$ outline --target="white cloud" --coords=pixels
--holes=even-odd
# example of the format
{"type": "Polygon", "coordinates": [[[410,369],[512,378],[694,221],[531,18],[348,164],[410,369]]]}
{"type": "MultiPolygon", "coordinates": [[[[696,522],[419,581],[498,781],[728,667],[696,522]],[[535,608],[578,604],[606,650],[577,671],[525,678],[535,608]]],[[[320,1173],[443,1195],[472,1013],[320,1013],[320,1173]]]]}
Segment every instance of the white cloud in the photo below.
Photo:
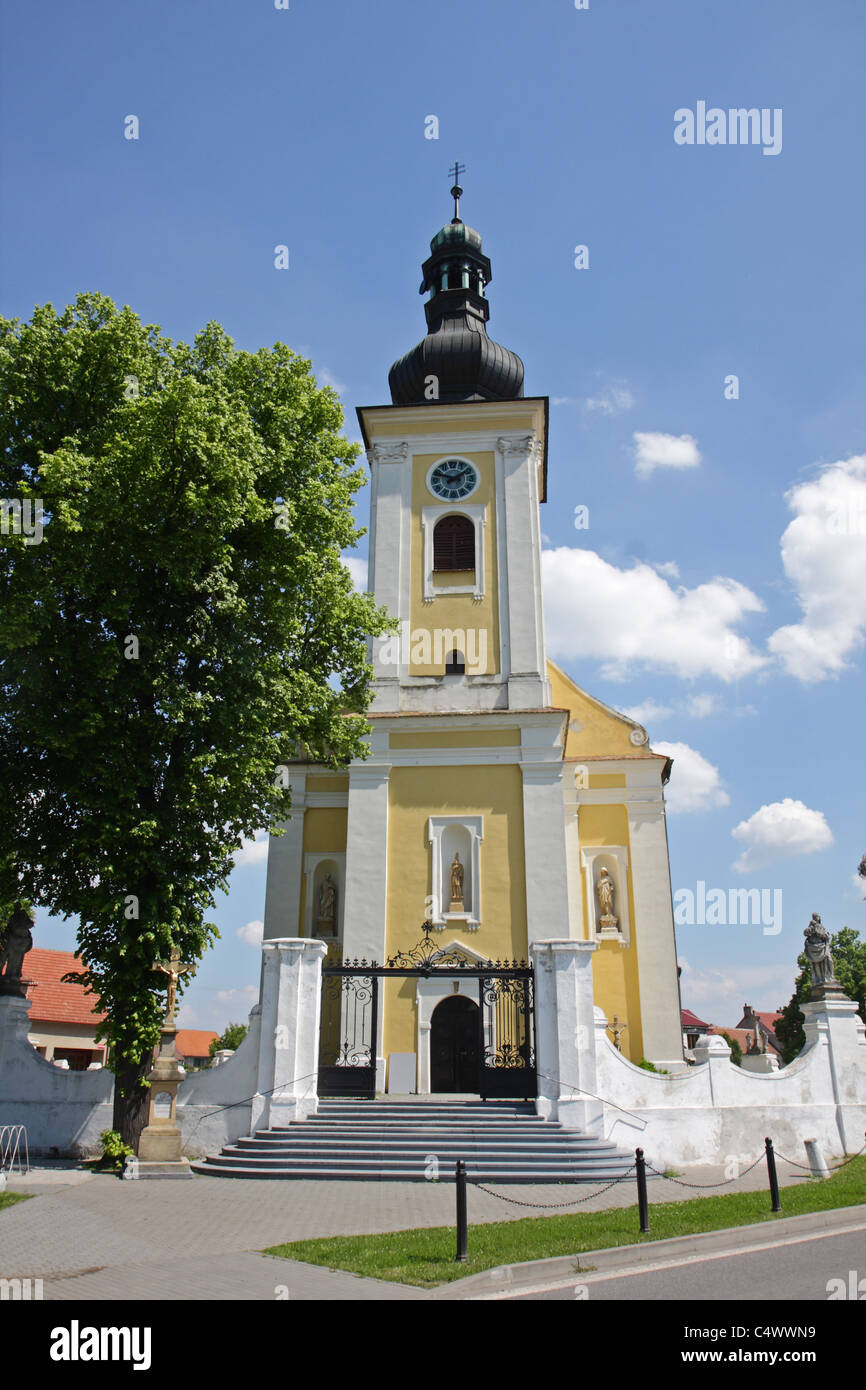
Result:
{"type": "Polygon", "coordinates": [[[730,797],[724,789],[718,769],[693,748],[683,742],[654,742],[652,746],[654,751],[672,758],[674,762],[670,780],[665,790],[666,803],[670,813],[697,812],[730,804],[730,797]]]}
{"type": "Polygon", "coordinates": [[[224,1007],[242,1009],[247,1013],[259,1000],[259,988],[251,984],[224,990],[218,990],[214,992],[214,998],[216,1002],[224,1007]]]}
{"type": "Polygon", "coordinates": [[[790,675],[809,684],[836,676],[850,665],[850,655],[863,644],[866,633],[866,454],[829,464],[817,478],[792,488],[785,497],[795,516],[781,537],[781,556],[784,570],[795,591],[804,616],[800,622],[777,629],[770,638],[768,646],[790,675]]]}
{"type": "Polygon", "coordinates": [[[621,711],[628,718],[646,727],[648,722],[668,718],[676,712],[674,706],[662,704],[650,698],[637,705],[631,706],[621,711]]]}
{"type": "Polygon", "coordinates": [[[600,396],[586,399],[585,404],[587,410],[597,410],[609,416],[615,415],[631,409],[635,403],[632,393],[625,383],[615,383],[603,390],[600,396]]]}
{"type": "Polygon", "coordinates": [[[255,947],[260,947],[262,943],[264,923],[259,920],[252,920],[236,930],[236,936],[245,943],[255,947]]]}
{"type": "Polygon", "coordinates": [[[255,837],[251,840],[244,840],[234,859],[234,868],[246,867],[263,863],[267,861],[269,836],[267,830],[260,830],[255,833],[255,837]]]}
{"type": "Polygon", "coordinates": [[[735,872],[745,873],[763,868],[783,858],[810,854],[827,848],[834,843],[832,833],[822,812],[809,809],[801,800],[786,798],[781,801],[763,805],[748,819],[739,823],[730,834],[744,846],[743,852],[733,865],[735,872]]]}
{"type": "Polygon", "coordinates": [[[338,381],[327,367],[321,367],[315,373],[318,385],[321,387],[327,386],[332,388],[337,394],[341,395],[347,390],[346,386],[338,381]]]}
{"type": "Polygon", "coordinates": [[[349,571],[355,588],[360,593],[366,592],[368,581],[368,559],[351,555],[342,555],[342,562],[349,571]]]}
{"type": "Polygon", "coordinates": [[[575,398],[568,396],[555,396],[550,398],[550,404],[553,406],[557,406],[574,403],[575,398]]]}
{"type": "Polygon", "coordinates": [[[635,443],[635,471],[638,476],[649,477],[656,468],[668,468],[679,469],[697,467],[701,461],[701,456],[695,439],[689,435],[675,436],[657,432],[635,432],[633,436],[635,443]]]}
{"type": "Polygon", "coordinates": [[[640,562],[628,569],[619,569],[589,549],[562,547],[543,551],[542,562],[547,638],[551,654],[574,660],[596,659],[604,663],[602,673],[605,679],[625,680],[633,667],[666,671],[687,679],[709,674],[727,682],[758,672],[768,663],[735,629],[749,613],[764,611],[760,598],[734,579],[717,577],[692,589],[674,588],[650,565],[640,562]]]}
{"type": "Polygon", "coordinates": [[[721,703],[717,695],[708,693],[696,693],[687,699],[685,707],[685,713],[694,718],[705,718],[721,709],[721,703]]]}
{"type": "Polygon", "coordinates": [[[678,579],[680,575],[679,567],[675,561],[667,561],[669,562],[657,563],[652,566],[657,572],[667,578],[678,579]]]}

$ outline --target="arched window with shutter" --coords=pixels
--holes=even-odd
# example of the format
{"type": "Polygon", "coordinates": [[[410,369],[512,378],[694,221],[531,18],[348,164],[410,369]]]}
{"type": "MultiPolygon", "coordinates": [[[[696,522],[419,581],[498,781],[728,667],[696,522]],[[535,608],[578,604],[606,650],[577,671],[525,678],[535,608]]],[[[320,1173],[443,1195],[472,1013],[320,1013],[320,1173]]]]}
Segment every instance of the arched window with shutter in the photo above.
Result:
{"type": "Polygon", "coordinates": [[[475,528],[473,523],[468,517],[460,515],[450,515],[439,520],[435,526],[433,538],[433,571],[469,571],[475,569],[475,528]]]}

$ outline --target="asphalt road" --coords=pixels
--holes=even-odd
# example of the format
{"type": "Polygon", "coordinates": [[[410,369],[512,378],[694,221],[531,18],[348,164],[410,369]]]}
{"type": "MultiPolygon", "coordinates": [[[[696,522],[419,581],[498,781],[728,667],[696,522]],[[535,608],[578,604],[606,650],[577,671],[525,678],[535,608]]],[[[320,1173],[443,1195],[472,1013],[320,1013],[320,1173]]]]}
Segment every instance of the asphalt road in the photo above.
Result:
{"type": "Polygon", "coordinates": [[[866,1228],[850,1234],[821,1233],[807,1238],[777,1242],[757,1250],[734,1250],[710,1256],[692,1257],[665,1265],[661,1262],[651,1268],[624,1269],[613,1274],[575,1274],[567,1284],[513,1296],[521,1301],[619,1301],[642,1300],[666,1302],[733,1300],[751,1302],[828,1302],[832,1291],[839,1301],[850,1301],[854,1293],[859,1301],[866,1301],[866,1228]]]}

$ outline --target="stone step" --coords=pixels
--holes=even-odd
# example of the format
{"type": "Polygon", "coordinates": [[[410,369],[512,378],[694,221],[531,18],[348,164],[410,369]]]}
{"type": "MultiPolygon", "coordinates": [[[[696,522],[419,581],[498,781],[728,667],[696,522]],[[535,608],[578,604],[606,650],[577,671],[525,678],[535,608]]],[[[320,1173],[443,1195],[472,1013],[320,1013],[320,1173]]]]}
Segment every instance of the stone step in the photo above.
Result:
{"type": "Polygon", "coordinates": [[[449,1155],[456,1159],[473,1154],[500,1154],[537,1155],[539,1159],[548,1159],[553,1155],[561,1155],[565,1158],[591,1158],[596,1155],[617,1155],[614,1145],[571,1144],[566,1140],[544,1146],[512,1140],[508,1143],[493,1144],[486,1140],[442,1140],[437,1144],[401,1144],[351,1138],[320,1144],[299,1137],[294,1144],[285,1144],[280,1140],[260,1141],[255,1138],[239,1138],[232,1147],[255,1152],[265,1158],[277,1154],[383,1154],[405,1154],[409,1159],[434,1152],[440,1156],[449,1155]]]}
{"type": "Polygon", "coordinates": [[[224,1147],[221,1154],[193,1164],[194,1171],[219,1176],[367,1179],[414,1181],[430,1180],[429,1158],[438,1159],[440,1179],[452,1180],[457,1160],[466,1162],[469,1179],[514,1182],[603,1182],[627,1175],[633,1160],[612,1144],[540,1119],[533,1106],[512,1102],[354,1102],[339,1100],[322,1102],[316,1117],[262,1130],[224,1147]]]}
{"type": "MultiPolygon", "coordinates": [[[[293,1180],[376,1181],[426,1181],[423,1173],[408,1173],[404,1170],[395,1170],[383,1165],[375,1171],[353,1168],[337,1169],[324,1164],[290,1169],[273,1169],[252,1165],[245,1167],[221,1167],[209,1160],[191,1162],[192,1169],[199,1174],[212,1177],[293,1180]]],[[[515,1169],[507,1173],[472,1167],[467,1167],[467,1177],[473,1182],[521,1183],[530,1184],[573,1184],[596,1183],[605,1179],[596,1171],[578,1172],[568,1169],[540,1173],[534,1169],[515,1169]]],[[[454,1175],[443,1168],[438,1179],[439,1182],[454,1182],[454,1175]]],[[[621,1174],[610,1173],[608,1181],[621,1174]]]]}
{"type": "Polygon", "coordinates": [[[298,1131],[282,1133],[262,1132],[235,1140],[240,1145],[260,1148],[265,1151],[275,1148],[293,1149],[300,1145],[327,1148],[363,1145],[374,1148],[386,1147],[390,1149],[421,1150],[435,1146],[452,1148],[479,1147],[494,1149],[515,1147],[540,1153],[556,1147],[575,1152],[617,1151],[615,1145],[584,1135],[572,1135],[564,1131],[549,1135],[490,1135],[479,1131],[456,1134],[445,1129],[436,1134],[399,1136],[365,1132],[331,1133],[323,1135],[314,1131],[305,1134],[300,1126],[298,1131]]]}

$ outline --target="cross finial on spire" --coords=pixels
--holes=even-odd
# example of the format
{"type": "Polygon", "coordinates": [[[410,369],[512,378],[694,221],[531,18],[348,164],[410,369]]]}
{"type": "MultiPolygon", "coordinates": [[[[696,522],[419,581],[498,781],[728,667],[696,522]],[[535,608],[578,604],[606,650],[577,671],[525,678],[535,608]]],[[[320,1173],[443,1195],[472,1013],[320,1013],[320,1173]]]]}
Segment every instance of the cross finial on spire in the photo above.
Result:
{"type": "Polygon", "coordinates": [[[453,173],[454,181],[454,185],[451,190],[451,194],[455,202],[454,218],[452,219],[455,223],[460,221],[459,208],[459,198],[463,195],[463,190],[459,183],[460,175],[465,172],[466,166],[456,161],[453,167],[449,172],[453,173]]]}

